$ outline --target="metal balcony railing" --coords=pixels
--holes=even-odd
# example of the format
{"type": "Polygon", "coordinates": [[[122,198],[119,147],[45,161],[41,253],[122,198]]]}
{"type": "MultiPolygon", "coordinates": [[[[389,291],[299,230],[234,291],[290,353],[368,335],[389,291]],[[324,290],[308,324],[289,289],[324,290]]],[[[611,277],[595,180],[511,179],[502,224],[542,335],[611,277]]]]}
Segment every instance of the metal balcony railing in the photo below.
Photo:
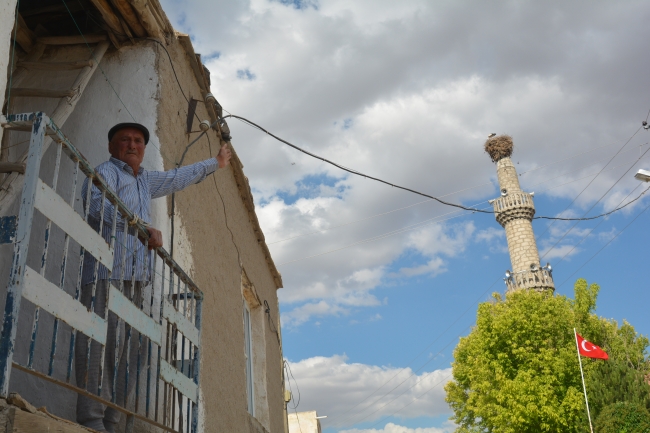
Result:
{"type": "Polygon", "coordinates": [[[515,273],[510,275],[505,281],[508,291],[523,289],[543,289],[554,288],[554,284],[551,271],[544,268],[539,268],[535,270],[528,270],[515,273]]]}
{"type": "Polygon", "coordinates": [[[514,218],[526,218],[531,219],[534,215],[535,211],[532,194],[519,191],[517,192],[513,192],[498,198],[491,201],[497,221],[502,225],[514,218]]]}
{"type": "Polygon", "coordinates": [[[0,397],[8,397],[12,369],[17,369],[100,402],[127,415],[127,429],[133,429],[134,419],[138,418],[166,431],[177,432],[196,432],[198,427],[201,312],[203,294],[192,280],[162,247],[139,262],[135,249],[127,250],[127,236],[138,236],[146,246],[148,235],[146,228],[48,117],[42,113],[8,115],[2,127],[13,130],[32,131],[18,216],[3,217],[0,221],[0,239],[13,243],[13,256],[7,287],[2,330],[0,336],[0,397]],[[126,367],[124,388],[129,390],[129,381],[135,381],[135,391],[121,402],[116,399],[117,372],[107,394],[102,388],[108,335],[109,311],[117,316],[115,352],[121,338],[127,353],[125,367],[116,355],[114,371],[126,367]],[[79,363],[77,352],[86,353],[86,372],[90,365],[91,342],[101,345],[100,378],[95,388],[88,383],[88,373],[82,382],[72,371],[79,363]],[[77,191],[80,176],[101,191],[102,205],[98,231],[89,224],[90,186],[85,200],[81,200],[77,191]],[[81,301],[83,262],[90,256],[95,258],[90,307],[81,301]],[[104,313],[95,313],[98,264],[105,266],[109,274],[104,313]],[[111,275],[116,243],[124,245],[121,276],[111,275]],[[150,275],[139,296],[134,295],[135,271],[137,266],[150,275]],[[100,234],[105,221],[112,221],[110,243],[100,234]],[[137,342],[137,361],[132,365],[128,352],[137,342]],[[132,275],[124,275],[126,255],[132,262],[132,275]],[[46,153],[44,147],[49,136],[57,148],[46,153]],[[51,182],[42,181],[40,173],[51,174],[51,182]],[[104,214],[108,203],[112,204],[113,216],[104,214]],[[26,349],[16,352],[17,335],[22,335],[18,345],[26,349]],[[44,156],[53,154],[55,158],[45,161],[44,156]],[[88,340],[87,347],[79,346],[83,340],[88,340]]]}

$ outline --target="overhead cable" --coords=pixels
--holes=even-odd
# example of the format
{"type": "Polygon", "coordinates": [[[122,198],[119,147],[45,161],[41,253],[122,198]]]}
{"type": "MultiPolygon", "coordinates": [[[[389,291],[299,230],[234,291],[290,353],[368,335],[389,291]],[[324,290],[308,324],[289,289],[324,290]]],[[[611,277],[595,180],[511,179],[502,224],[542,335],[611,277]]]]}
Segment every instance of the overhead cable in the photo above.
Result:
{"type": "MultiPolygon", "coordinates": [[[[265,243],[271,245],[319,233],[325,233],[332,230],[371,219],[386,215],[426,203],[432,202],[434,200],[428,199],[410,205],[373,215],[340,224],[334,226],[299,234],[275,241],[265,243]]],[[[577,169],[573,169],[568,172],[560,174],[549,179],[544,180],[528,187],[530,189],[534,188],[545,183],[567,175],[596,164],[604,159],[595,162],[577,169]]],[[[598,173],[591,173],[591,174],[556,185],[537,192],[540,193],[591,177],[598,173]]],[[[447,197],[451,195],[488,185],[492,185],[492,181],[482,184],[473,186],[445,194],[439,197],[447,197]]],[[[613,170],[629,163],[625,163],[611,167],[604,171],[613,170]]],[[[556,163],[563,162],[567,159],[557,161],[554,163],[544,165],[543,167],[548,167],[556,163]]],[[[526,174],[534,170],[529,170],[520,174],[526,174]]],[[[645,146],[649,143],[645,143],[641,146],[645,146]]],[[[630,152],[628,150],[621,153],[630,152]]],[[[602,147],[611,146],[610,144],[602,147]]]]}
{"type": "MultiPolygon", "coordinates": [[[[558,262],[554,263],[554,266],[556,266],[564,260],[568,256],[583,242],[606,220],[602,219],[595,226],[588,230],[588,232],[568,251],[564,255],[558,262]]],[[[640,182],[634,189],[629,192],[627,196],[622,199],[619,203],[623,202],[635,191],[641,186],[640,182]]],[[[645,194],[650,188],[650,186],[643,191],[641,195],[645,194]]]]}
{"type": "MultiPolygon", "coordinates": [[[[413,193],[436,201],[444,205],[454,207],[471,212],[476,213],[494,214],[496,212],[469,207],[454,203],[448,202],[437,197],[406,187],[392,183],[383,179],[372,176],[344,166],[308,151],[281,138],[273,134],[259,125],[243,117],[231,114],[221,117],[224,119],[231,117],[239,120],[263,132],[277,140],[307,155],[355,175],[379,182],[392,187],[413,193]]],[[[541,216],[535,217],[532,219],[541,219],[571,221],[579,221],[596,219],[612,214],[621,209],[614,209],[614,210],[597,216],[586,218],[565,218],[541,216]]]]}
{"type": "MultiPolygon", "coordinates": [[[[614,183],[583,215],[583,218],[614,188],[638,162],[650,149],[649,147],[614,183]]],[[[551,249],[558,245],[573,229],[578,223],[577,220],[564,234],[553,246],[551,249]]],[[[645,190],[639,196],[627,203],[623,206],[620,206],[614,210],[609,212],[608,215],[619,209],[626,207],[640,199],[645,193],[645,190]]],[[[548,254],[548,250],[547,252],[540,258],[544,258],[548,254]]],[[[584,218],[587,219],[596,219],[596,217],[584,218]]]]}
{"type": "MultiPolygon", "coordinates": [[[[586,190],[605,169],[621,152],[627,145],[636,135],[641,129],[640,126],[634,133],[609,160],[601,169],[596,175],[581,191],[565,208],[562,212],[568,210],[575,202],[586,190]]],[[[540,238],[547,232],[549,231],[551,227],[558,219],[554,219],[556,220],[549,224],[542,234],[538,237],[540,238]]],[[[580,220],[579,218],[575,220],[580,220]]]]}
{"type": "Polygon", "coordinates": [[[622,229],[615,235],[602,247],[595,253],[582,265],[558,286],[558,288],[562,286],[593,259],[608,246],[619,236],[631,225],[643,214],[650,208],[650,203],[638,214],[622,229]]]}
{"type": "MultiPolygon", "coordinates": [[[[421,222],[417,223],[389,232],[369,238],[354,242],[345,246],[313,255],[300,258],[278,264],[277,266],[281,266],[308,259],[317,257],[335,252],[365,243],[383,239],[390,236],[419,228],[426,225],[447,221],[456,218],[468,215],[469,214],[457,215],[441,220],[437,220],[437,218],[454,213],[454,211],[434,217],[421,222]]],[[[632,200],[607,213],[601,215],[598,217],[608,215],[625,208],[640,199],[645,193],[645,191],[632,200]]],[[[596,219],[597,217],[582,218],[581,220],[585,220],[596,219]]],[[[556,243],[549,251],[553,249],[558,244],[556,243]]],[[[575,219],[566,219],[570,221],[575,221],[575,219]]]]}
{"type": "Polygon", "coordinates": [[[400,189],[435,200],[442,204],[473,212],[492,214],[495,212],[491,211],[487,211],[480,209],[472,208],[457,204],[445,201],[437,197],[432,196],[407,187],[400,186],[376,177],[365,174],[353,169],[346,167],[320,156],[308,151],[285,140],[273,134],[267,130],[253,122],[243,117],[232,114],[229,114],[223,117],[224,119],[230,117],[238,119],[254,127],[281,142],[293,148],[314,158],[336,167],[346,172],[385,184],[392,187],[400,189]]]}

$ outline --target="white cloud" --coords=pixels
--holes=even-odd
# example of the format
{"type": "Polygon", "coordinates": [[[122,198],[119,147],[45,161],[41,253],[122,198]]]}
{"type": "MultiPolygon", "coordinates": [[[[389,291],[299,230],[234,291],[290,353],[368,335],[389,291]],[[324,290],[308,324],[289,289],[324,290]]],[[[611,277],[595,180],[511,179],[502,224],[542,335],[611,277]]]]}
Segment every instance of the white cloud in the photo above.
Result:
{"type": "MultiPolygon", "coordinates": [[[[391,236],[366,244],[359,244],[350,249],[319,257],[318,261],[309,259],[290,265],[291,274],[284,274],[287,288],[279,292],[280,300],[288,305],[306,302],[283,314],[283,324],[291,326],[301,324],[313,317],[348,314],[353,307],[375,306],[380,304],[371,291],[378,286],[397,277],[423,275],[436,275],[446,270],[447,260],[462,252],[471,239],[475,226],[470,222],[452,225],[436,224],[423,227],[411,232],[407,237],[391,236]],[[406,251],[413,251],[422,256],[424,263],[416,266],[403,267],[397,272],[387,272],[387,267],[406,251]],[[323,262],[331,264],[324,268],[323,262]],[[321,300],[316,302],[309,300],[321,300]]],[[[313,249],[313,241],[306,238],[285,247],[274,255],[283,258],[282,252],[300,255],[306,250],[313,249]]],[[[317,245],[321,251],[340,248],[339,239],[328,239],[324,235],[317,245]]],[[[358,226],[356,231],[351,232],[357,239],[366,233],[372,237],[372,230],[358,226]]],[[[344,246],[355,241],[345,238],[344,246]]]]}
{"type": "Polygon", "coordinates": [[[355,363],[348,363],[346,355],[335,355],[331,357],[314,357],[289,364],[300,389],[301,399],[298,411],[316,410],[319,414],[328,415],[323,421],[324,427],[332,426],[345,428],[361,421],[373,421],[392,414],[404,418],[411,418],[423,416],[433,417],[451,413],[445,400],[444,386],[451,378],[451,369],[447,368],[416,374],[409,368],[384,367],[355,363]]]}
{"type": "Polygon", "coordinates": [[[491,227],[480,231],[476,233],[476,240],[479,242],[485,242],[490,243],[497,239],[505,239],[505,232],[502,228],[491,227]]]}
{"type": "Polygon", "coordinates": [[[340,430],[339,433],[451,433],[456,430],[456,426],[450,423],[446,423],[446,426],[439,428],[435,427],[421,428],[410,428],[394,424],[395,423],[387,423],[383,429],[362,429],[340,430]]]}
{"type": "MultiPolygon", "coordinates": [[[[514,160],[520,170],[523,189],[552,198],[575,198],[592,178],[570,182],[598,172],[632,134],[648,111],[648,100],[638,92],[646,82],[647,58],[637,55],[646,48],[640,35],[647,34],[647,4],[639,0],[622,4],[586,2],[472,4],[453,2],[362,0],[319,0],[301,9],[266,0],[237,1],[224,4],[203,0],[162,1],[176,26],[193,34],[196,50],[205,54],[221,53],[207,62],[216,96],[226,109],[255,121],[289,141],[346,166],[458,203],[471,204],[496,196],[495,168],[481,148],[489,132],[508,133],[515,138],[514,160]],[[249,71],[251,80],[238,78],[238,71],[249,71]],[[619,31],[618,22],[626,22],[626,31],[619,31]],[[565,159],[583,151],[579,158],[565,159]]],[[[388,278],[438,275],[446,270],[450,260],[460,258],[472,238],[489,243],[492,252],[505,252],[501,229],[469,233],[472,215],[408,231],[407,227],[432,219],[457,217],[455,210],[433,202],[412,206],[422,198],[356,177],[300,153],[239,122],[230,121],[233,142],[251,182],[260,220],[286,287],[278,292],[284,305],[292,308],[284,321],[296,325],[317,317],[353,314],[356,308],[377,305],[372,290],[388,278]],[[418,259],[394,273],[388,269],[408,251],[418,251],[418,259]],[[369,219],[365,218],[408,206],[412,207],[369,219]]],[[[575,202],[573,214],[581,215],[639,158],[638,147],[646,139],[638,134],[575,202]]],[[[628,175],[590,214],[613,208],[637,183],[628,175]]],[[[574,231],[548,254],[548,258],[560,258],[579,238],[581,231],[574,231]]],[[[540,240],[541,249],[550,248],[563,234],[560,223],[540,240]]],[[[538,206],[537,215],[549,214],[538,206]]]]}

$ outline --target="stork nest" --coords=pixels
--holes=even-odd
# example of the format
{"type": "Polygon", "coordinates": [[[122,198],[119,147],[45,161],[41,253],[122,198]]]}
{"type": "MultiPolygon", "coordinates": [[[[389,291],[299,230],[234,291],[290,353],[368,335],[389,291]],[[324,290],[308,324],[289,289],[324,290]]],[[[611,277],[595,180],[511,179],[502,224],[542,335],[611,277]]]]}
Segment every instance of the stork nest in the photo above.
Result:
{"type": "Polygon", "coordinates": [[[512,137],[508,135],[500,135],[488,139],[485,143],[484,147],[485,151],[489,154],[493,162],[497,163],[496,162],[504,158],[512,156],[513,148],[514,147],[512,137]]]}

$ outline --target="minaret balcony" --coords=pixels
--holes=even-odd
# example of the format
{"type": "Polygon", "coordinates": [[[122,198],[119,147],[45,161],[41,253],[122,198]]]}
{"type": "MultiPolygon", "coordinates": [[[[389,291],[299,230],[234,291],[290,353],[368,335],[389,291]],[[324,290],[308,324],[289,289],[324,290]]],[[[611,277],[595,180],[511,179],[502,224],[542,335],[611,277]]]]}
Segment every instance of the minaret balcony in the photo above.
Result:
{"type": "Polygon", "coordinates": [[[509,291],[525,289],[535,289],[540,290],[549,289],[554,290],[554,284],[551,271],[544,268],[538,268],[535,270],[527,270],[518,272],[511,274],[506,278],[504,279],[508,290],[509,291]]]}
{"type": "Polygon", "coordinates": [[[503,226],[508,222],[514,219],[525,219],[532,220],[535,213],[535,209],[533,201],[533,195],[522,191],[518,191],[516,192],[508,193],[505,195],[491,201],[497,222],[503,226]]]}

